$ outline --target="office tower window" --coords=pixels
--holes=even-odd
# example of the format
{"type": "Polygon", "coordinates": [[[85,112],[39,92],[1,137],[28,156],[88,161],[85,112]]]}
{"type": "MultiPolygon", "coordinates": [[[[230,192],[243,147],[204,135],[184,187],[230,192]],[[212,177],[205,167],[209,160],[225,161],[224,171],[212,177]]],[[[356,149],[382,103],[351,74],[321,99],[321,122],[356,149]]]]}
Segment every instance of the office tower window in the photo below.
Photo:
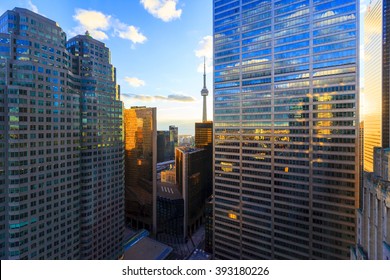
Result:
{"type": "Polygon", "coordinates": [[[66,35],[56,22],[25,9],[16,8],[0,16],[0,214],[0,259],[117,259],[122,253],[122,243],[124,223],[123,214],[123,151],[122,128],[122,104],[116,89],[115,70],[110,62],[108,47],[87,35],[76,36],[67,42],[66,35]],[[99,58],[90,56],[92,49],[101,54],[99,58]]]}
{"type": "Polygon", "coordinates": [[[359,126],[358,109],[358,67],[359,1],[315,1],[213,0],[214,26],[214,185],[215,213],[214,226],[214,255],[220,259],[349,259],[349,247],[355,243],[355,212],[358,202],[358,140],[359,126]]]}

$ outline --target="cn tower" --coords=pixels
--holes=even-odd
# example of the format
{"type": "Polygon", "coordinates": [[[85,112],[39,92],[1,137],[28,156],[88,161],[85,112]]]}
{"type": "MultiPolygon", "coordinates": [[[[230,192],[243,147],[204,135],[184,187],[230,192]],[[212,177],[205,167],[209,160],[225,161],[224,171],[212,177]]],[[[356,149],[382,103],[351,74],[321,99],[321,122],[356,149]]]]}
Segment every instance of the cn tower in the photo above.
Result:
{"type": "Polygon", "coordinates": [[[207,97],[209,92],[206,86],[206,70],[205,57],[204,60],[204,72],[203,79],[204,83],[203,88],[201,91],[201,95],[203,96],[203,117],[202,121],[205,122],[207,122],[207,106],[206,97],[207,97]]]}

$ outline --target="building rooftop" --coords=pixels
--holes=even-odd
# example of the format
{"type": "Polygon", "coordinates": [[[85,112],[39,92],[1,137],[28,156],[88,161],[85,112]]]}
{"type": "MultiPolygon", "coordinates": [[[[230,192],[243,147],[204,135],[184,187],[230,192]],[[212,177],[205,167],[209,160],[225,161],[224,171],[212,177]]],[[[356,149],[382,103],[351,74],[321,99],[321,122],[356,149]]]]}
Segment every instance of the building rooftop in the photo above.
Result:
{"type": "Polygon", "coordinates": [[[191,154],[189,153],[194,153],[205,149],[200,148],[192,147],[183,146],[182,146],[175,148],[181,151],[181,152],[191,154]]]}
{"type": "Polygon", "coordinates": [[[175,164],[175,160],[170,160],[168,161],[157,163],[157,169],[169,168],[171,166],[169,165],[175,164]]]}
{"type": "Polygon", "coordinates": [[[182,196],[178,189],[178,187],[174,184],[169,183],[165,182],[157,182],[157,196],[160,197],[174,200],[178,199],[182,199],[182,196]]]}
{"type": "Polygon", "coordinates": [[[32,14],[36,17],[41,19],[42,20],[50,22],[58,27],[59,27],[59,24],[52,20],[46,17],[41,15],[41,14],[36,13],[28,9],[19,7],[15,7],[12,11],[17,12],[22,12],[32,14]]]}
{"type": "Polygon", "coordinates": [[[124,246],[124,255],[123,260],[163,260],[167,258],[172,252],[172,248],[166,245],[148,237],[149,232],[145,230],[141,230],[132,235],[126,242],[124,246]]]}
{"type": "Polygon", "coordinates": [[[131,106],[130,109],[148,109],[153,107],[139,106],[131,106]]]}
{"type": "Polygon", "coordinates": [[[212,129],[213,121],[205,121],[203,122],[195,122],[195,126],[204,127],[208,128],[211,127],[212,129]]]}

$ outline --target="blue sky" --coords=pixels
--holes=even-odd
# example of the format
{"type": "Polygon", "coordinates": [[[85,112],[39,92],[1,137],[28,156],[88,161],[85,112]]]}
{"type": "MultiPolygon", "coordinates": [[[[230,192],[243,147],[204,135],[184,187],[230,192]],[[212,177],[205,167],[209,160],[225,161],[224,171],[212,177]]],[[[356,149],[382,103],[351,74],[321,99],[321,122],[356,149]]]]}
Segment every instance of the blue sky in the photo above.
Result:
{"type": "Polygon", "coordinates": [[[121,86],[122,98],[127,108],[131,106],[144,106],[157,107],[158,129],[167,130],[170,123],[179,126],[179,134],[193,134],[195,121],[200,121],[202,116],[202,102],[200,94],[203,84],[202,68],[203,56],[207,56],[208,86],[210,93],[208,100],[208,118],[212,119],[212,92],[211,65],[212,45],[211,41],[212,27],[212,1],[208,0],[117,0],[113,1],[103,0],[7,0],[0,2],[0,15],[6,10],[16,7],[24,7],[37,12],[57,22],[67,34],[69,38],[77,34],[83,33],[88,29],[93,37],[106,43],[111,51],[113,65],[117,68],[117,81],[121,86]]]}
{"type": "MultiPolygon", "coordinates": [[[[207,85],[210,92],[208,99],[208,119],[212,119],[212,77],[211,73],[212,39],[212,0],[206,0],[65,0],[1,0],[0,5],[0,14],[16,6],[28,8],[56,21],[70,37],[89,30],[93,37],[103,41],[111,50],[113,64],[117,69],[117,82],[121,85],[122,93],[122,98],[127,108],[131,106],[146,106],[157,107],[158,129],[165,130],[171,124],[179,126],[179,134],[194,134],[194,121],[200,121],[202,114],[202,103],[200,92],[202,85],[202,66],[203,56],[207,57],[208,80],[207,85]]],[[[360,0],[361,8],[361,46],[363,46],[363,28],[364,14],[370,0],[360,0]]],[[[361,48],[361,58],[363,63],[364,52],[361,48]]],[[[363,78],[364,67],[361,63],[361,73],[363,78]]],[[[361,87],[365,83],[361,78],[361,87]]]]}

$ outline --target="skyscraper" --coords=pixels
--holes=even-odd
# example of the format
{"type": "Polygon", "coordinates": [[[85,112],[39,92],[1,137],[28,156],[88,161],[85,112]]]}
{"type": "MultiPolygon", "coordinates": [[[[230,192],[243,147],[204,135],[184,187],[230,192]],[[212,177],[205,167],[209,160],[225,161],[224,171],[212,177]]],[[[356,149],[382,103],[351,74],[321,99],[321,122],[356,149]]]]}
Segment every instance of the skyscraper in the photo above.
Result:
{"type": "Polygon", "coordinates": [[[0,163],[1,206],[0,249],[0,259],[117,259],[122,253],[123,221],[123,154],[121,102],[116,88],[115,71],[110,63],[108,47],[88,36],[79,36],[66,43],[66,35],[54,21],[25,9],[16,8],[0,16],[0,163]]]}
{"type": "Polygon", "coordinates": [[[213,252],[213,216],[214,210],[213,212],[214,205],[214,201],[212,196],[210,196],[207,200],[205,206],[205,251],[211,253],[213,252]]]}
{"type": "Polygon", "coordinates": [[[156,237],[159,241],[171,246],[175,248],[178,244],[185,242],[186,237],[184,234],[184,202],[182,194],[179,191],[176,184],[173,184],[165,182],[157,182],[157,232],[156,237]]]}
{"type": "Polygon", "coordinates": [[[146,229],[155,234],[156,227],[156,193],[157,189],[156,182],[157,151],[156,108],[138,107],[133,107],[124,111],[125,156],[125,206],[126,218],[132,228],[139,229],[146,229]]]}
{"type": "Polygon", "coordinates": [[[375,147],[381,147],[386,148],[390,147],[390,110],[389,106],[390,96],[389,92],[390,86],[390,82],[389,78],[390,72],[390,46],[388,41],[389,31],[390,12],[388,9],[388,1],[378,0],[372,0],[369,4],[364,21],[365,31],[364,35],[365,71],[364,80],[365,88],[364,113],[363,117],[364,121],[364,170],[372,173],[374,168],[373,157],[375,147]]]}
{"type": "Polygon", "coordinates": [[[171,125],[169,127],[169,131],[157,131],[157,161],[158,163],[167,161],[174,160],[175,153],[175,149],[178,145],[178,127],[171,125]]]}
{"type": "Polygon", "coordinates": [[[178,145],[178,127],[174,126],[175,125],[171,125],[169,126],[170,138],[170,142],[171,142],[173,146],[172,150],[173,148],[173,153],[175,153],[175,149],[178,145]]]}
{"type": "Polygon", "coordinates": [[[171,146],[170,136],[170,132],[168,131],[157,131],[157,163],[168,161],[174,159],[174,149],[172,144],[171,146]]]}
{"type": "Polygon", "coordinates": [[[355,0],[340,1],[240,0],[213,0],[214,32],[214,196],[215,200],[214,217],[214,256],[220,259],[349,259],[349,247],[355,243],[356,222],[355,211],[358,205],[359,156],[358,149],[359,132],[358,63],[359,2],[355,0]]]}
{"type": "Polygon", "coordinates": [[[195,123],[195,146],[201,148],[205,148],[207,147],[211,149],[209,150],[212,150],[213,138],[213,122],[211,121],[206,121],[208,122],[195,123]]]}
{"type": "Polygon", "coordinates": [[[71,58],[72,72],[79,77],[80,97],[81,160],[80,164],[81,178],[81,207],[80,211],[81,219],[81,259],[101,259],[116,258],[121,255],[122,249],[120,245],[123,239],[124,221],[124,155],[122,124],[123,120],[122,111],[122,103],[119,99],[119,93],[116,82],[116,70],[110,62],[110,51],[103,43],[92,38],[87,31],[86,35],[79,35],[67,41],[67,48],[71,58]]]}
{"type": "Polygon", "coordinates": [[[187,237],[192,235],[200,226],[204,221],[204,210],[211,183],[208,175],[209,173],[209,167],[206,163],[209,158],[209,150],[190,147],[178,147],[175,151],[176,173],[176,182],[184,201],[184,236],[187,237]]]}
{"type": "Polygon", "coordinates": [[[213,178],[213,122],[209,121],[199,123],[195,123],[195,147],[204,149],[206,151],[203,164],[207,167],[203,170],[204,174],[201,175],[205,177],[206,186],[205,189],[205,194],[204,199],[208,198],[212,195],[213,191],[213,182],[212,184],[213,178]]]}

